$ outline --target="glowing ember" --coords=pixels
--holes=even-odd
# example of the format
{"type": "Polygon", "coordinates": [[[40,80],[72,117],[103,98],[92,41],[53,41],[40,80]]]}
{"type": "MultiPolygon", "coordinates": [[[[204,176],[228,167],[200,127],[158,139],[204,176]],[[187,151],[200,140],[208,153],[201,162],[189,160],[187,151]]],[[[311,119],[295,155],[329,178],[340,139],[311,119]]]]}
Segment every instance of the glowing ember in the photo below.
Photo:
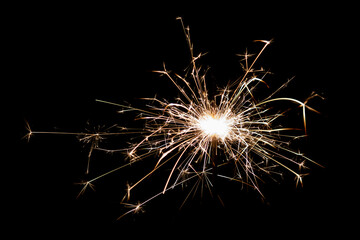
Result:
{"type": "Polygon", "coordinates": [[[204,134],[210,137],[217,137],[223,140],[228,136],[230,131],[231,131],[232,120],[222,116],[219,117],[210,115],[204,115],[203,117],[199,119],[198,123],[198,127],[202,130],[204,134]]]}

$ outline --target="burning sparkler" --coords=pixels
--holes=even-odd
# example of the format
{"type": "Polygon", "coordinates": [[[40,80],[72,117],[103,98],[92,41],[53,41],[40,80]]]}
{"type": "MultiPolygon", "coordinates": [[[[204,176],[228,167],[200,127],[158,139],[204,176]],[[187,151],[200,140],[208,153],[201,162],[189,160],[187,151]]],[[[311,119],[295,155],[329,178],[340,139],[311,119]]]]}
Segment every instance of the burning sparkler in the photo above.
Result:
{"type": "Polygon", "coordinates": [[[143,100],[150,102],[151,106],[145,109],[99,100],[98,102],[114,105],[121,108],[121,114],[132,110],[139,114],[137,119],[145,121],[145,126],[140,129],[135,128],[117,127],[118,132],[98,131],[89,133],[47,132],[32,132],[29,126],[28,139],[33,134],[45,133],[50,134],[71,134],[79,136],[81,141],[90,144],[88,159],[88,164],[93,150],[118,151],[126,152],[129,159],[128,163],[83,183],[81,194],[89,187],[93,189],[93,182],[109,174],[117,171],[131,164],[139,162],[152,156],[157,157],[153,168],[144,176],[135,183],[127,186],[127,192],[123,199],[123,203],[131,209],[124,214],[141,212],[144,205],[155,198],[176,187],[195,180],[195,183],[185,201],[191,193],[204,188],[213,189],[215,178],[237,181],[252,187],[262,195],[258,183],[262,175],[275,173],[275,169],[282,168],[290,172],[295,176],[296,184],[302,184],[303,175],[300,171],[306,162],[316,163],[302,154],[289,148],[289,141],[305,135],[290,135],[285,133],[299,129],[278,126],[276,122],[279,118],[283,117],[288,110],[274,112],[270,105],[276,102],[287,101],[301,108],[304,130],[306,135],[306,110],[318,112],[307,105],[309,99],[319,95],[313,94],[303,102],[292,98],[283,97],[273,98],[290,80],[261,100],[256,99],[254,92],[258,85],[266,85],[264,78],[268,73],[262,69],[255,69],[255,63],[271,41],[259,40],[264,45],[257,55],[244,54],[242,65],[244,72],[243,76],[230,85],[226,87],[212,98],[208,91],[206,81],[206,71],[199,67],[197,62],[204,54],[194,55],[193,47],[190,37],[189,28],[184,26],[182,19],[178,18],[181,23],[191,55],[191,61],[185,75],[171,74],[164,65],[162,71],[154,71],[167,77],[179,91],[180,96],[173,102],[156,98],[147,98],[143,100]],[[165,165],[170,166],[170,172],[164,180],[163,190],[144,201],[136,204],[124,203],[130,200],[131,191],[165,165]],[[127,149],[109,150],[99,147],[100,142],[106,135],[137,134],[142,138],[137,142],[132,144],[127,149]]]}

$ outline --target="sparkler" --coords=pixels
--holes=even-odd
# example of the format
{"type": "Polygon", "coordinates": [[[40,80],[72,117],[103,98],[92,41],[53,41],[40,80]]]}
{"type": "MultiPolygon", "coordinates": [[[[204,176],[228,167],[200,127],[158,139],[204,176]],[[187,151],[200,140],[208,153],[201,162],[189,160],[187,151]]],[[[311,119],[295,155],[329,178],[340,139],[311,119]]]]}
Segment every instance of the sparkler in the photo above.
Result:
{"type": "Polygon", "coordinates": [[[256,69],[255,64],[260,56],[271,41],[259,40],[263,47],[256,55],[243,54],[242,65],[244,75],[211,97],[206,85],[206,71],[198,65],[198,61],[204,54],[194,55],[189,28],[184,26],[182,19],[178,17],[182,26],[190,52],[191,61],[183,76],[170,73],[164,64],[162,70],[155,72],[165,76],[172,82],[181,95],[172,102],[155,98],[143,98],[150,103],[144,109],[100,100],[96,102],[110,104],[121,108],[120,114],[132,111],[139,113],[137,119],[146,121],[143,128],[129,128],[116,126],[118,132],[109,132],[113,127],[106,130],[87,133],[55,132],[33,132],[28,125],[27,139],[34,134],[67,134],[79,136],[81,141],[90,145],[88,160],[87,173],[93,150],[116,151],[125,152],[130,160],[125,164],[83,183],[83,187],[79,194],[83,194],[88,187],[93,188],[93,182],[107,175],[130,165],[155,156],[154,167],[144,176],[132,185],[128,184],[126,193],[121,203],[130,209],[121,216],[131,213],[142,212],[145,204],[172,189],[190,182],[195,182],[184,202],[188,199],[191,193],[206,188],[210,190],[214,189],[215,179],[223,179],[239,182],[253,188],[262,195],[259,186],[259,182],[264,174],[270,175],[278,172],[281,168],[293,174],[296,180],[296,185],[301,184],[304,175],[301,171],[307,162],[318,164],[301,153],[291,149],[288,145],[292,140],[306,135],[306,110],[318,112],[307,105],[308,101],[319,95],[313,94],[303,102],[296,99],[285,97],[273,97],[288,84],[291,79],[264,98],[260,100],[256,98],[254,91],[260,84],[269,87],[263,78],[269,73],[261,69],[256,69]],[[170,172],[164,179],[163,187],[161,191],[144,201],[133,204],[128,203],[133,189],[139,186],[155,172],[165,167],[170,165],[170,172]],[[276,123],[281,117],[285,116],[288,110],[274,112],[272,104],[285,101],[301,108],[303,127],[300,135],[293,135],[287,134],[300,129],[289,127],[282,127],[276,123]],[[123,134],[136,134],[142,138],[125,149],[111,150],[98,147],[101,140],[110,135],[120,135],[123,134]]]}

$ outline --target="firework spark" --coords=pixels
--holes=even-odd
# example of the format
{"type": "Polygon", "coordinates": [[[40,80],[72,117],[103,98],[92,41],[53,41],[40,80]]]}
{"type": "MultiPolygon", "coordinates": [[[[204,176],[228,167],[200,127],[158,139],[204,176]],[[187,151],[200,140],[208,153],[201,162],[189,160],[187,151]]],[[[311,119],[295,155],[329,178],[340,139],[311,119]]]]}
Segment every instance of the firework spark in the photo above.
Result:
{"type": "Polygon", "coordinates": [[[283,169],[293,174],[296,180],[296,184],[302,184],[302,179],[304,175],[301,171],[305,166],[305,162],[316,163],[301,153],[290,148],[289,144],[292,140],[306,135],[306,110],[317,111],[307,105],[309,99],[319,95],[313,94],[303,102],[296,99],[285,97],[273,97],[288,84],[291,79],[262,99],[257,99],[254,91],[260,84],[268,87],[264,79],[268,72],[255,68],[255,63],[271,41],[259,40],[263,47],[257,54],[253,55],[246,53],[242,55],[242,66],[244,73],[241,77],[211,97],[206,85],[206,71],[198,65],[198,61],[204,54],[194,55],[193,47],[190,37],[189,28],[184,26],[182,19],[178,17],[182,26],[190,52],[191,61],[183,76],[170,73],[164,65],[162,70],[155,72],[165,76],[171,81],[180,93],[179,97],[171,102],[154,98],[145,98],[149,103],[146,108],[137,108],[125,105],[99,100],[98,102],[114,105],[121,108],[121,113],[132,111],[139,113],[137,119],[146,121],[143,128],[136,128],[116,127],[121,130],[113,133],[108,130],[88,133],[48,132],[33,132],[28,125],[28,139],[31,135],[40,133],[55,134],[71,134],[79,136],[81,141],[90,145],[88,158],[89,162],[94,149],[101,150],[126,152],[129,161],[125,164],[84,183],[80,195],[89,187],[93,189],[93,182],[109,174],[117,171],[131,164],[147,159],[151,156],[156,156],[156,161],[153,168],[144,176],[132,185],[128,184],[126,193],[123,199],[124,205],[130,209],[125,214],[142,212],[145,204],[164,193],[178,186],[182,186],[186,183],[194,182],[185,202],[191,193],[203,188],[213,189],[215,178],[237,181],[252,187],[262,195],[259,186],[259,182],[264,174],[269,175],[279,172],[283,169]],[[128,203],[132,190],[165,165],[170,167],[170,173],[166,175],[161,191],[144,201],[133,204],[128,203]],[[303,127],[300,135],[289,135],[299,129],[291,127],[283,127],[276,122],[290,110],[274,111],[275,103],[285,101],[301,108],[303,127]],[[119,135],[122,134],[136,134],[142,138],[125,149],[111,150],[98,147],[101,140],[108,135],[119,135]]]}

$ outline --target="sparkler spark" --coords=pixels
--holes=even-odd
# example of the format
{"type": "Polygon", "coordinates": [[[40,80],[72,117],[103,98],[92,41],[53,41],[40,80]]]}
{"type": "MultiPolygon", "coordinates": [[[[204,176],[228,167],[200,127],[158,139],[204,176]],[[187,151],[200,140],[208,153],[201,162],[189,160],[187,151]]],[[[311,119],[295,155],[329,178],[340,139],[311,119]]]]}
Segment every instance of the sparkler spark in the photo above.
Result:
{"type": "MultiPolygon", "coordinates": [[[[191,57],[190,65],[184,75],[174,74],[167,70],[164,63],[163,70],[155,72],[167,77],[179,91],[180,96],[172,102],[155,98],[145,98],[149,103],[147,108],[139,108],[100,100],[96,102],[110,104],[121,108],[120,113],[134,111],[139,114],[137,120],[145,120],[145,126],[141,128],[134,128],[118,127],[119,132],[103,132],[99,130],[94,133],[68,133],[64,132],[55,134],[71,134],[79,136],[81,141],[90,144],[89,161],[93,150],[115,151],[126,152],[130,162],[90,180],[82,183],[83,187],[80,194],[84,193],[87,187],[93,188],[93,182],[111,173],[118,171],[131,164],[136,163],[154,156],[156,160],[152,169],[144,176],[132,185],[128,183],[123,202],[125,206],[131,208],[125,214],[142,212],[145,204],[173,188],[194,182],[185,202],[192,193],[207,188],[211,191],[214,185],[213,179],[217,178],[240,182],[252,187],[262,195],[259,186],[259,182],[264,174],[269,175],[276,173],[279,168],[290,172],[295,176],[296,184],[302,184],[302,179],[305,174],[300,172],[305,166],[305,162],[317,163],[295,150],[290,149],[289,145],[292,140],[306,135],[306,110],[318,112],[306,104],[311,99],[319,95],[313,94],[303,102],[296,99],[285,97],[274,98],[288,83],[291,79],[264,98],[258,100],[254,91],[259,85],[268,86],[264,79],[268,72],[255,68],[255,63],[271,41],[260,40],[263,46],[259,53],[254,55],[247,53],[243,55],[242,64],[244,75],[211,97],[206,85],[206,71],[199,66],[197,62],[204,54],[194,55],[189,28],[184,26],[183,21],[179,18],[185,34],[191,57]],[[170,172],[164,180],[163,190],[144,201],[136,204],[128,203],[132,190],[165,165],[170,167],[170,172]],[[295,135],[286,134],[300,129],[290,127],[282,127],[278,122],[290,109],[274,111],[276,102],[288,102],[301,109],[303,123],[305,134],[295,135]],[[122,135],[121,134],[136,135],[142,138],[137,142],[133,143],[126,149],[111,150],[99,147],[102,139],[110,135],[122,135]]],[[[35,134],[45,133],[54,134],[53,132],[33,132],[28,125],[28,139],[35,134]]]]}
{"type": "Polygon", "coordinates": [[[224,116],[219,116],[205,115],[199,119],[198,120],[198,126],[202,132],[206,135],[210,137],[216,137],[222,139],[224,142],[225,138],[229,135],[233,123],[233,119],[229,119],[224,116]]]}

